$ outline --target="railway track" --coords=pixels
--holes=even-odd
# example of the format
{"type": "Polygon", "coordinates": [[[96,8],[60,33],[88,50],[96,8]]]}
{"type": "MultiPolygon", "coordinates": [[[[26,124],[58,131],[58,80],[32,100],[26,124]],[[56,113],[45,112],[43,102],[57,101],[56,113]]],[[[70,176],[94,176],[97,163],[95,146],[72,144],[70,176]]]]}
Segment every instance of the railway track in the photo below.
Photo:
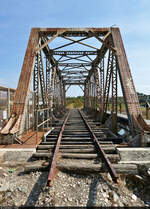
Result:
{"type": "Polygon", "coordinates": [[[117,163],[120,159],[116,151],[115,144],[113,144],[118,142],[116,137],[106,128],[100,127],[100,123],[95,121],[83,113],[83,111],[77,110],[71,110],[67,115],[66,119],[58,124],[51,133],[47,136],[45,141],[38,145],[36,153],[34,154],[34,158],[43,159],[47,159],[51,163],[49,175],[48,180],[50,186],[52,187],[57,165],[56,162],[63,159],[69,162],[73,162],[75,159],[80,165],[80,161],[89,162],[98,161],[104,163],[114,182],[117,182],[118,177],[112,165],[117,163]]]}

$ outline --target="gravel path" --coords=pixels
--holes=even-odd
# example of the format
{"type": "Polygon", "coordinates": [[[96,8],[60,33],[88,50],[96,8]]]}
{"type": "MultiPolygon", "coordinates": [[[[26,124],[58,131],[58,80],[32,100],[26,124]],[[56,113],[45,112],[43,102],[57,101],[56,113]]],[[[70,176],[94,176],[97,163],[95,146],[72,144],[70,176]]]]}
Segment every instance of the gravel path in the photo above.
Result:
{"type": "Polygon", "coordinates": [[[84,175],[70,174],[59,172],[54,182],[54,186],[50,188],[46,186],[46,183],[48,172],[32,172],[29,174],[23,174],[22,172],[23,168],[19,167],[12,171],[8,168],[4,168],[0,167],[0,206],[13,206],[11,205],[19,206],[23,205],[26,206],[89,206],[145,206],[149,204],[150,200],[150,184],[145,185],[142,183],[135,184],[135,178],[132,179],[128,177],[121,177],[120,185],[112,183],[110,176],[107,174],[98,174],[84,175]],[[147,204],[143,202],[147,202],[147,204]]]}

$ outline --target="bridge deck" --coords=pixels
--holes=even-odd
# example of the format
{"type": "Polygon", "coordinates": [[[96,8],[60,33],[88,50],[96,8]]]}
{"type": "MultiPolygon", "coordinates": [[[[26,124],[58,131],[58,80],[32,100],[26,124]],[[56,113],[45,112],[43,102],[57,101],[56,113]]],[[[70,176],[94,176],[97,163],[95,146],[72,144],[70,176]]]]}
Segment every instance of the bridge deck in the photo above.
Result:
{"type": "Polygon", "coordinates": [[[14,149],[19,148],[17,149],[24,148],[35,148],[41,143],[42,139],[43,136],[45,132],[38,132],[37,140],[36,137],[36,132],[34,131],[29,131],[28,133],[21,138],[21,142],[22,140],[23,144],[12,144],[4,145],[0,145],[0,148],[16,148],[14,149]]]}

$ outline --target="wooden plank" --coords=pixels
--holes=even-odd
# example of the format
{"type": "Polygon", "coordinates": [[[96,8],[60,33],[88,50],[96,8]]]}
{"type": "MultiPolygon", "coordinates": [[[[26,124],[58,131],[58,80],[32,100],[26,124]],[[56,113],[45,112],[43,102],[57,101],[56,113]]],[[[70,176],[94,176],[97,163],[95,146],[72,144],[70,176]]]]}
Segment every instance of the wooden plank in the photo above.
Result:
{"type": "MultiPolygon", "coordinates": [[[[105,166],[101,163],[97,164],[92,164],[94,163],[89,164],[80,162],[81,163],[75,162],[77,163],[71,162],[64,162],[62,161],[57,163],[57,168],[62,171],[64,172],[64,171],[76,173],[83,173],[87,174],[88,173],[103,172],[107,172],[107,170],[105,166]]],[[[118,174],[132,174],[137,175],[138,173],[137,165],[133,164],[123,165],[125,164],[112,164],[113,168],[115,169],[118,174]]]]}
{"type": "MultiPolygon", "coordinates": [[[[93,145],[93,148],[77,148],[79,149],[75,148],[77,149],[68,148],[70,149],[60,148],[59,152],[63,154],[68,153],[76,154],[79,153],[83,154],[84,153],[90,154],[91,153],[97,153],[93,145]]],[[[114,147],[103,147],[103,150],[106,151],[104,152],[108,154],[112,154],[116,153],[116,149],[115,151],[114,147]]],[[[53,151],[54,147],[53,148],[43,149],[38,148],[38,154],[39,152],[42,153],[48,153],[53,151]]]]}
{"type": "MultiPolygon", "coordinates": [[[[89,159],[87,160],[92,159],[101,159],[101,157],[97,154],[82,154],[76,153],[78,154],[72,153],[59,153],[59,155],[63,158],[78,159],[86,159],[84,160],[89,159]]],[[[42,153],[37,151],[37,152],[33,154],[33,157],[40,158],[44,157],[47,158],[52,158],[53,154],[54,153],[42,153]]],[[[107,155],[106,153],[106,155],[110,161],[111,162],[117,162],[121,159],[120,158],[118,154],[109,154],[107,155]]]]}
{"type": "MultiPolygon", "coordinates": [[[[102,163],[96,164],[91,164],[84,162],[86,163],[79,162],[81,163],[75,162],[77,163],[71,162],[66,162],[60,161],[62,162],[58,162],[56,166],[57,168],[58,169],[63,172],[68,172],[80,174],[95,173],[102,173],[107,172],[106,168],[105,167],[102,163]]],[[[131,175],[137,175],[139,174],[138,167],[136,164],[113,164],[114,169],[116,170],[118,174],[131,175]]],[[[26,173],[38,171],[48,171],[49,169],[49,165],[35,164],[33,163],[32,165],[28,165],[28,164],[24,166],[24,172],[26,173]]]]}
{"type": "MultiPolygon", "coordinates": [[[[81,145],[83,144],[79,145],[78,144],[70,145],[62,145],[61,143],[60,149],[64,148],[65,149],[69,149],[70,148],[74,149],[83,148],[93,148],[93,145],[81,145]]],[[[47,149],[52,148],[55,146],[53,145],[43,145],[41,144],[37,147],[40,149],[47,149]]],[[[111,148],[109,147],[113,148],[116,147],[111,145],[113,144],[107,144],[103,145],[100,145],[105,148],[106,147],[111,148]]]]}
{"type": "MultiPolygon", "coordinates": [[[[69,144],[73,145],[77,144],[75,145],[79,145],[84,144],[82,145],[86,144],[85,145],[89,144],[93,144],[92,140],[90,143],[90,141],[82,142],[76,142],[78,141],[71,142],[67,141],[69,142],[65,141],[63,141],[62,140],[61,145],[65,145],[69,144]]],[[[47,144],[51,145],[52,144],[56,144],[56,141],[49,141],[45,142],[42,142],[41,145],[47,144]]],[[[98,142],[102,145],[103,144],[109,144],[113,142],[110,141],[100,141],[98,142]]]]}

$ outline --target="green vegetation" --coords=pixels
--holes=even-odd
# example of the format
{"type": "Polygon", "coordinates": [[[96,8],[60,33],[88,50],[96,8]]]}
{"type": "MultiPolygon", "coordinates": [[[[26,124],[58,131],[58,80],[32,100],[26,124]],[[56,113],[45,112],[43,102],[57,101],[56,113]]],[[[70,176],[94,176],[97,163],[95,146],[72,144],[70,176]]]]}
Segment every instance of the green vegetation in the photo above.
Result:
{"type": "MultiPolygon", "coordinates": [[[[66,101],[67,107],[68,108],[83,108],[84,102],[84,98],[83,96],[79,96],[77,97],[67,97],[66,101]]],[[[146,102],[150,102],[150,95],[146,95],[142,93],[138,93],[137,91],[137,93],[141,107],[141,108],[144,107],[145,107],[146,102]]],[[[121,108],[124,113],[125,109],[124,98],[122,97],[118,97],[118,110],[120,107],[119,103],[120,104],[121,102],[121,108]]],[[[110,97],[109,102],[110,104],[109,105],[111,110],[111,99],[110,97]]]]}
{"type": "Polygon", "coordinates": [[[140,103],[144,103],[149,102],[150,104],[150,95],[148,95],[141,93],[137,92],[137,93],[139,100],[140,103]]]}
{"type": "MultiPolygon", "coordinates": [[[[77,108],[83,108],[84,104],[84,98],[83,96],[79,96],[77,97],[67,97],[66,102],[67,105],[66,105],[68,109],[77,108]]],[[[145,109],[146,102],[149,102],[150,104],[150,95],[146,95],[142,93],[138,93],[137,91],[137,93],[139,100],[141,108],[141,109],[143,113],[144,118],[146,118],[146,107],[145,109]]],[[[126,110],[124,102],[124,98],[122,97],[118,97],[118,112],[125,114],[126,114],[126,110]]],[[[109,100],[108,110],[111,111],[111,97],[109,100]]],[[[149,119],[150,117],[150,110],[149,112],[149,119]]]]}
{"type": "Polygon", "coordinates": [[[67,108],[71,109],[74,108],[83,108],[84,102],[84,97],[80,96],[76,97],[68,97],[66,100],[66,104],[67,108]]]}

